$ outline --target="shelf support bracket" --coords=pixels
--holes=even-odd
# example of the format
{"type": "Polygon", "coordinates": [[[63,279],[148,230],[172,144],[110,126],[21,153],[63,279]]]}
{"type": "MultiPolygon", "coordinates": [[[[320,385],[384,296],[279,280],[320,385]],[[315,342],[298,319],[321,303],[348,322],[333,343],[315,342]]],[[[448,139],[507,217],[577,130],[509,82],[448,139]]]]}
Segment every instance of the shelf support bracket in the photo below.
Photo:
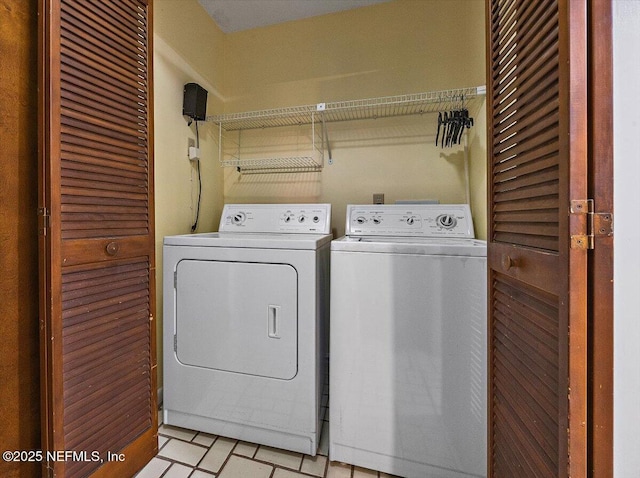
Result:
{"type": "Polygon", "coordinates": [[[331,165],[333,164],[332,154],[328,136],[328,133],[324,116],[324,113],[321,118],[322,122],[323,142],[323,146],[327,148],[326,149],[328,153],[328,164],[331,165]]]}

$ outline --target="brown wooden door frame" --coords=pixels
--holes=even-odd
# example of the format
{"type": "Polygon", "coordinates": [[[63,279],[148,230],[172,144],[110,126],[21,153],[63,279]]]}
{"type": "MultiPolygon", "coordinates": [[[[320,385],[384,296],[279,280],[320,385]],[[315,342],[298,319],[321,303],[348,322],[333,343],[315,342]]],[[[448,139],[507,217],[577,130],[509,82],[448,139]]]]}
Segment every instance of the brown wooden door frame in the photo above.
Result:
{"type": "MultiPolygon", "coordinates": [[[[2,317],[2,344],[0,348],[0,440],[2,450],[34,450],[40,447],[39,376],[39,349],[38,304],[34,299],[38,293],[38,250],[36,209],[37,201],[37,85],[33,82],[37,68],[37,2],[30,0],[4,0],[2,4],[0,16],[0,119],[0,142],[2,149],[0,156],[0,250],[2,254],[0,258],[0,309],[2,317]]],[[[39,472],[39,463],[0,460],[0,477],[37,476],[39,472]]]]}
{"type": "MultiPolygon", "coordinates": [[[[51,399],[55,392],[52,387],[51,376],[55,362],[52,358],[55,354],[53,343],[50,339],[52,332],[51,308],[50,306],[52,286],[51,282],[52,246],[55,242],[48,227],[50,215],[46,214],[46,205],[50,204],[52,192],[49,179],[51,158],[49,145],[53,134],[51,116],[55,107],[51,101],[51,91],[49,86],[54,79],[48,62],[52,56],[52,50],[48,33],[51,29],[50,18],[46,13],[45,1],[38,1],[39,26],[38,31],[38,80],[40,93],[38,97],[39,122],[38,131],[39,170],[38,177],[38,202],[39,280],[40,335],[41,425],[41,450],[54,450],[54,424],[51,420],[54,415],[51,399]]],[[[44,469],[43,476],[47,476],[44,469]]]]}
{"type": "MultiPolygon", "coordinates": [[[[595,247],[588,258],[589,281],[588,306],[589,310],[588,397],[588,476],[596,478],[613,477],[613,234],[596,233],[594,240],[595,247]]],[[[590,141],[589,164],[589,197],[594,198],[594,213],[599,214],[613,214],[613,72],[612,49],[612,2],[608,0],[590,0],[589,29],[589,68],[590,72],[589,89],[589,131],[590,141]]]]}
{"type": "Polygon", "coordinates": [[[566,195],[561,193],[561,209],[564,204],[569,218],[567,231],[561,230],[561,238],[566,242],[560,256],[561,261],[568,260],[568,275],[562,279],[562,289],[568,291],[568,351],[568,421],[567,468],[568,476],[580,477],[586,476],[587,464],[587,396],[588,278],[588,250],[576,246],[571,236],[587,230],[587,215],[572,209],[572,203],[576,200],[586,200],[588,196],[588,153],[589,149],[588,118],[588,6],[586,0],[570,1],[560,3],[568,9],[560,12],[568,18],[566,37],[563,41],[568,43],[567,57],[560,56],[560,63],[568,62],[568,91],[560,96],[568,103],[566,108],[567,116],[561,119],[561,135],[567,138],[569,155],[567,189],[566,195]]]}

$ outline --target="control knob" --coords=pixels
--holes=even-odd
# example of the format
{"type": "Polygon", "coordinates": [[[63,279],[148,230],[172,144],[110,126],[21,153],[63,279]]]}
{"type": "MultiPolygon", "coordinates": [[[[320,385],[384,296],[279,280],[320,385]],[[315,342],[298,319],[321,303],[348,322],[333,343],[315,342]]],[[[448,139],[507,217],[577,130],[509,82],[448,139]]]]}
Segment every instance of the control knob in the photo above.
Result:
{"type": "Polygon", "coordinates": [[[291,222],[294,217],[294,215],[292,212],[288,211],[284,213],[282,217],[282,221],[285,223],[287,223],[291,222]]]}
{"type": "Polygon", "coordinates": [[[246,218],[245,214],[242,212],[238,212],[232,216],[232,220],[234,224],[238,225],[243,224],[246,218]]]}
{"type": "Polygon", "coordinates": [[[457,219],[453,216],[449,214],[440,214],[436,219],[437,224],[441,227],[445,228],[446,229],[453,229],[457,224],[457,219]]]}

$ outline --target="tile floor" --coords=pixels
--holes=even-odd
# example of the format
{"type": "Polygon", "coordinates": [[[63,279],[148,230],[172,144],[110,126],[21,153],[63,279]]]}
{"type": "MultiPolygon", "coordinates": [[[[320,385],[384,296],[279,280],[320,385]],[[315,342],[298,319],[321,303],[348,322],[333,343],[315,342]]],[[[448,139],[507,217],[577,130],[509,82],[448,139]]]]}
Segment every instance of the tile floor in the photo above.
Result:
{"type": "Polygon", "coordinates": [[[326,419],[323,423],[319,451],[315,457],[231,439],[166,425],[159,425],[159,453],[146,467],[137,474],[136,478],[303,478],[371,478],[391,477],[392,475],[340,463],[328,461],[328,413],[325,413],[326,419]]]}

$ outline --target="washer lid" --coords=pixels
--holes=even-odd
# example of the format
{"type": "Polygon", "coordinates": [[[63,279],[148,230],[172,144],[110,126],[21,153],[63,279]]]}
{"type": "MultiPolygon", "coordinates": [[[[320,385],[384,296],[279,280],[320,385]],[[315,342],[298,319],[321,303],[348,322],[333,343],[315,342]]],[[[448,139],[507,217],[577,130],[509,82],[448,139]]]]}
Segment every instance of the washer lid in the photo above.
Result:
{"type": "Polygon", "coordinates": [[[164,246],[218,247],[272,249],[307,250],[316,250],[332,240],[332,234],[270,234],[248,233],[218,232],[220,233],[205,233],[170,236],[164,236],[164,246]]]}
{"type": "Polygon", "coordinates": [[[402,205],[348,205],[345,232],[346,236],[373,236],[406,237],[475,238],[470,206],[466,204],[404,204],[402,205]]]}
{"type": "Polygon", "coordinates": [[[398,254],[431,255],[461,256],[474,257],[486,257],[486,242],[474,239],[446,238],[395,237],[375,236],[354,237],[344,236],[331,242],[331,251],[360,252],[398,254]]]}

